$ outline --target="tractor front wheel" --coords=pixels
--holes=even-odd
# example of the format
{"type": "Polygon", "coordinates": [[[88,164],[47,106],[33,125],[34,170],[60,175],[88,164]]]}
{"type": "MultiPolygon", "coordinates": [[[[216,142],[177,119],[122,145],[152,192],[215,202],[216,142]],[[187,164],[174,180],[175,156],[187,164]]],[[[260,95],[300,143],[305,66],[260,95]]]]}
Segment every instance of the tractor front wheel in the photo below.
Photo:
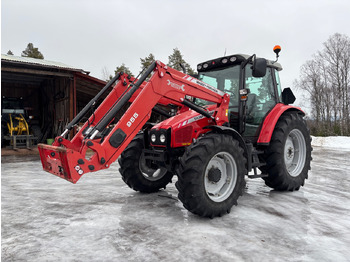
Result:
{"type": "Polygon", "coordinates": [[[244,177],[247,172],[246,165],[246,161],[243,150],[239,145],[238,141],[234,140],[231,136],[222,134],[210,133],[198,139],[198,140],[187,148],[180,160],[179,168],[177,169],[178,179],[176,186],[179,192],[178,197],[182,202],[185,208],[195,214],[205,217],[211,217],[221,216],[226,213],[229,213],[232,206],[237,204],[237,200],[243,192],[245,185],[244,177]]]}
{"type": "Polygon", "coordinates": [[[264,157],[266,164],[267,165],[261,168],[262,172],[268,174],[268,176],[264,178],[266,185],[280,191],[290,191],[299,190],[300,186],[304,186],[304,182],[308,177],[308,170],[310,170],[311,152],[312,150],[310,133],[305,121],[300,114],[294,113],[287,113],[282,115],[277,123],[268,148],[265,150],[264,157]]]}
{"type": "Polygon", "coordinates": [[[160,188],[165,188],[167,184],[171,182],[173,174],[163,167],[160,167],[155,164],[151,163],[147,163],[144,158],[142,153],[144,144],[143,134],[139,134],[135,136],[135,137],[121,155],[118,161],[120,166],[119,170],[123,180],[128,186],[136,191],[147,193],[157,192],[160,188]]]}

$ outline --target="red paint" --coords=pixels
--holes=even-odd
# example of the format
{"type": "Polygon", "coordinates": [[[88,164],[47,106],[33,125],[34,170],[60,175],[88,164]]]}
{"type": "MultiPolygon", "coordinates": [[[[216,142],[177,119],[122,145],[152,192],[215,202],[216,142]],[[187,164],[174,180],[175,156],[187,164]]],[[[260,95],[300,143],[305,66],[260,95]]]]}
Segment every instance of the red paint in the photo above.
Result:
{"type": "Polygon", "coordinates": [[[304,112],[298,107],[291,106],[280,103],[279,103],[272,109],[265,119],[257,142],[259,144],[268,144],[270,141],[277,122],[282,114],[287,111],[292,111],[290,110],[298,111],[302,112],[304,115],[304,112]]]}
{"type": "MultiPolygon", "coordinates": [[[[148,120],[151,116],[152,108],[159,103],[165,105],[172,104],[180,106],[180,114],[163,122],[160,127],[165,128],[172,126],[176,130],[182,126],[174,127],[177,123],[192,119],[200,115],[184,107],[181,102],[186,95],[203,99],[214,103],[208,107],[208,111],[212,111],[218,126],[228,121],[226,113],[228,108],[229,96],[219,91],[209,89],[204,87],[204,83],[191,81],[194,78],[168,67],[157,60],[157,64],[153,74],[149,81],[143,83],[130,99],[131,105],[103,141],[100,139],[84,139],[83,131],[88,127],[88,122],[93,127],[107,114],[109,109],[112,108],[115,102],[125,95],[125,91],[135,79],[133,78],[128,79],[126,74],[122,75],[114,88],[79,131],[70,141],[58,136],[52,146],[40,144],[38,146],[42,163],[44,170],[67,180],[75,184],[80,178],[79,169],[83,174],[108,168],[120,155],[148,120]],[[112,136],[119,128],[126,136],[118,148],[113,147],[109,141],[112,136]],[[86,157],[86,152],[92,151],[92,157],[86,157]]],[[[192,137],[196,138],[202,133],[209,131],[202,128],[214,121],[204,117],[190,123],[193,128],[192,137]]],[[[174,142],[173,147],[184,146],[174,142]]]]}

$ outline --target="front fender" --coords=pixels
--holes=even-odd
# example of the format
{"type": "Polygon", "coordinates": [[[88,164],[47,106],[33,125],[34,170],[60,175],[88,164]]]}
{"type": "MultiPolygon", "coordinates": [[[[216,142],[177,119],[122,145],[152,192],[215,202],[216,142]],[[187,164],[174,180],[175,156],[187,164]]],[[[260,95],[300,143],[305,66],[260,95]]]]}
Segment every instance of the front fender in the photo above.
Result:
{"type": "Polygon", "coordinates": [[[301,110],[301,108],[283,104],[282,103],[278,103],[270,112],[266,117],[263,123],[259,136],[257,143],[260,145],[267,145],[269,144],[274,130],[277,122],[282,114],[288,111],[295,111],[303,115],[304,117],[305,113],[301,110]]]}
{"type": "Polygon", "coordinates": [[[213,126],[208,126],[204,128],[206,129],[210,129],[215,132],[220,133],[228,134],[230,135],[239,142],[240,145],[243,149],[247,157],[248,155],[248,151],[246,143],[243,138],[235,129],[228,127],[224,126],[212,125],[213,126]]]}

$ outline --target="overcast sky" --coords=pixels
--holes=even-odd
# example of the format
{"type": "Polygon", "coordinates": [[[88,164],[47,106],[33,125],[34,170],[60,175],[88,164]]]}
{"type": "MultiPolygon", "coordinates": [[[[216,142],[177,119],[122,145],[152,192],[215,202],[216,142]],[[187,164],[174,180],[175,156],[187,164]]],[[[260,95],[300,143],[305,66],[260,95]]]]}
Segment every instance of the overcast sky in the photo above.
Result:
{"type": "Polygon", "coordinates": [[[281,73],[282,85],[293,87],[293,81],[299,77],[300,66],[310,59],[314,53],[323,48],[323,43],[336,32],[350,36],[350,0],[293,0],[288,1],[280,0],[213,0],[167,0],[58,0],[1,0],[1,52],[6,54],[10,50],[19,57],[30,41],[42,52],[46,60],[57,61],[89,71],[93,77],[103,78],[102,69],[106,68],[112,74],[116,67],[125,63],[135,75],[140,71],[140,59],[153,53],[157,59],[167,63],[168,57],[175,47],[179,48],[187,62],[195,69],[197,63],[222,56],[236,53],[257,54],[257,56],[274,59],[273,46],[279,44],[282,48],[279,61],[284,69],[281,73]]]}

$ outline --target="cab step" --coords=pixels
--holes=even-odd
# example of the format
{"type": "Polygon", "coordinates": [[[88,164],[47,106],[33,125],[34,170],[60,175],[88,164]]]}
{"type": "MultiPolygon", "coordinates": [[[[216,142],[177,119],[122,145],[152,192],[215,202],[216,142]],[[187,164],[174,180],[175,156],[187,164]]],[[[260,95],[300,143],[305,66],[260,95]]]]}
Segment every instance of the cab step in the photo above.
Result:
{"type": "Polygon", "coordinates": [[[252,179],[257,178],[261,178],[268,177],[268,174],[256,174],[252,175],[248,175],[248,178],[252,179]]]}

